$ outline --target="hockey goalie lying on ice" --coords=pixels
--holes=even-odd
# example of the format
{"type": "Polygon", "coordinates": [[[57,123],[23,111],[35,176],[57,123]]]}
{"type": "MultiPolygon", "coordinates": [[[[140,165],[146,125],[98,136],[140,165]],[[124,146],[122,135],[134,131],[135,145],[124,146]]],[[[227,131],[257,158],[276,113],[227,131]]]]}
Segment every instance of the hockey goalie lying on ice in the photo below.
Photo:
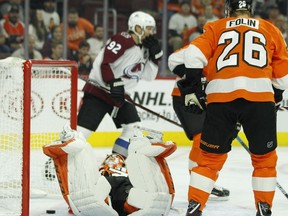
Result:
{"type": "Polygon", "coordinates": [[[93,215],[106,216],[123,216],[127,215],[136,216],[155,216],[168,215],[173,200],[174,192],[173,181],[167,164],[165,158],[171,154],[176,150],[176,144],[172,142],[168,142],[164,143],[158,138],[143,135],[141,131],[138,131],[135,136],[131,138],[128,152],[128,156],[125,161],[120,155],[114,154],[110,155],[105,159],[99,172],[98,168],[95,164],[95,157],[93,154],[93,150],[90,145],[80,133],[66,126],[60,134],[60,139],[44,146],[43,150],[45,154],[53,159],[60,187],[63,197],[69,206],[71,211],[76,215],[87,216],[93,215]]]}

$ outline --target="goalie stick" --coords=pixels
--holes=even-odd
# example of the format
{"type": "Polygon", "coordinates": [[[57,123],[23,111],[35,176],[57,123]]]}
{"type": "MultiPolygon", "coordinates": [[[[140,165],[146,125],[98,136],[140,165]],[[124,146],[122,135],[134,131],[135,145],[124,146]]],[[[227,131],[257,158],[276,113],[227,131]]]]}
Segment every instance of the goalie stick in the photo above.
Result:
{"type": "MultiPolygon", "coordinates": [[[[142,109],[160,118],[169,122],[182,128],[182,125],[168,118],[167,118],[159,113],[156,112],[143,106],[142,105],[137,103],[127,94],[125,94],[125,100],[142,109]]],[[[79,79],[92,85],[109,93],[110,93],[110,90],[104,87],[99,85],[98,83],[93,80],[89,79],[86,79],[80,76],[78,76],[79,79]]],[[[117,114],[119,108],[115,106],[112,112],[117,114]]],[[[112,114],[111,115],[112,117],[112,114]]]]}
{"type": "MultiPolygon", "coordinates": [[[[240,143],[243,148],[244,146],[244,148],[250,155],[250,151],[248,147],[244,142],[238,135],[236,138],[239,143],[240,143]]],[[[276,181],[276,185],[278,188],[287,199],[288,199],[288,195],[287,193],[281,185],[276,181]]]]}

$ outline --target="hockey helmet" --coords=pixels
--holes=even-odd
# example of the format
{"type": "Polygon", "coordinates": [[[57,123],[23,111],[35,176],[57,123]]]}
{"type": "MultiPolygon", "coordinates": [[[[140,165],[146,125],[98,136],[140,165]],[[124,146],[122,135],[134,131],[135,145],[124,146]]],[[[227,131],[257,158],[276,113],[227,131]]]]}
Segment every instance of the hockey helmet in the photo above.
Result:
{"type": "Polygon", "coordinates": [[[140,11],[136,11],[131,14],[128,21],[128,30],[132,32],[138,36],[140,39],[143,34],[147,26],[152,27],[153,30],[152,31],[153,34],[156,34],[156,24],[155,20],[150,14],[140,11]],[[135,29],[137,25],[141,27],[142,30],[142,34],[138,34],[135,29]]]}
{"type": "Polygon", "coordinates": [[[99,170],[102,175],[109,176],[127,176],[127,171],[126,167],[125,160],[120,154],[113,153],[111,154],[106,156],[99,169],[99,170]]]}
{"type": "Polygon", "coordinates": [[[226,0],[225,5],[225,16],[228,17],[232,14],[236,12],[237,11],[249,11],[252,15],[253,13],[253,0],[226,0]]]}

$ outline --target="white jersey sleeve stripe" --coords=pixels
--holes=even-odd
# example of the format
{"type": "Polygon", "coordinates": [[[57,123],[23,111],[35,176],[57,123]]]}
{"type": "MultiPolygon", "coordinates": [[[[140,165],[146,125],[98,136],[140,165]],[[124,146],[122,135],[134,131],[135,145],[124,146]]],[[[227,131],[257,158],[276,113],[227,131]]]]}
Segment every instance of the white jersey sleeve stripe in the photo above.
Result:
{"type": "Polygon", "coordinates": [[[183,60],[184,54],[183,56],[184,52],[184,49],[180,50],[171,54],[168,59],[168,66],[170,70],[171,71],[172,71],[179,65],[184,64],[184,58],[183,60]]]}
{"type": "Polygon", "coordinates": [[[205,56],[199,48],[192,44],[190,44],[189,47],[184,50],[184,57],[185,67],[188,68],[204,68],[208,63],[208,61],[205,56]]]}
{"type": "Polygon", "coordinates": [[[273,85],[275,88],[284,90],[288,88],[288,75],[284,75],[286,76],[280,78],[276,78],[272,80],[273,84],[273,85]]]}

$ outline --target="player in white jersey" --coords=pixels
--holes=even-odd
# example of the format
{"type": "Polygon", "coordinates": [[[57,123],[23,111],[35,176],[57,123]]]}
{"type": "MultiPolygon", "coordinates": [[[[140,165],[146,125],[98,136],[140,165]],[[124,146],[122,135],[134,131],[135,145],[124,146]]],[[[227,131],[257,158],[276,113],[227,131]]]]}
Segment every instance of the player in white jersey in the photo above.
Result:
{"type": "Polygon", "coordinates": [[[155,37],[156,29],[156,23],[154,18],[150,14],[138,11],[131,14],[128,21],[128,32],[122,32],[112,36],[105,46],[100,52],[93,63],[93,67],[89,75],[89,79],[95,81],[100,88],[87,82],[83,89],[84,93],[83,102],[78,115],[78,130],[82,132],[87,139],[90,136],[91,132],[96,130],[101,122],[106,113],[110,114],[117,128],[123,128],[123,132],[114,144],[113,151],[126,157],[129,144],[129,137],[131,137],[132,129],[134,126],[139,124],[140,120],[134,105],[125,101],[125,94],[127,94],[136,86],[140,79],[151,81],[155,79],[158,71],[158,62],[163,53],[158,41],[155,37]],[[117,109],[117,115],[114,114],[117,109]]]}
{"type": "Polygon", "coordinates": [[[75,215],[84,216],[104,215],[107,216],[124,216],[128,215],[135,216],[167,216],[169,212],[173,199],[175,191],[174,192],[173,180],[166,162],[165,158],[171,154],[176,150],[176,144],[173,142],[162,142],[162,136],[154,135],[150,133],[146,136],[143,135],[141,130],[134,129],[134,136],[130,138],[129,154],[126,160],[118,154],[113,154],[106,157],[99,171],[93,150],[81,133],[71,129],[68,125],[65,125],[63,130],[60,135],[60,139],[44,146],[43,150],[45,154],[53,159],[60,188],[64,199],[69,206],[69,212],[75,215]]]}

